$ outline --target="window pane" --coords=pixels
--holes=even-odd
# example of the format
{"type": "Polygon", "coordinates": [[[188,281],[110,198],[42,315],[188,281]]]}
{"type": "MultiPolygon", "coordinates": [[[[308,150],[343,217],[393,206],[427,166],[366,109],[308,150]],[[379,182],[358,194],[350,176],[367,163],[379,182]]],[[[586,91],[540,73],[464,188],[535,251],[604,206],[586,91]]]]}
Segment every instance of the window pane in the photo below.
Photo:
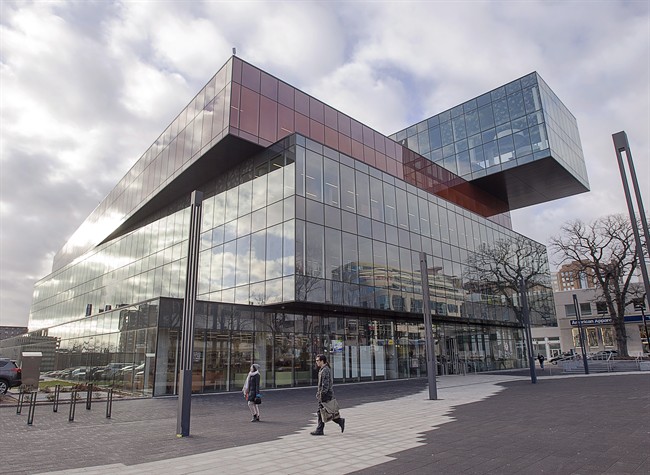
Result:
{"type": "Polygon", "coordinates": [[[305,191],[307,197],[318,201],[322,201],[323,193],[322,189],[323,187],[323,157],[315,152],[307,149],[306,156],[306,172],[305,191]]]}
{"type": "Polygon", "coordinates": [[[306,228],[306,275],[313,277],[323,277],[324,271],[324,245],[323,240],[324,234],[324,230],[323,226],[310,223],[307,223],[306,228]]]}
{"type": "Polygon", "coordinates": [[[325,272],[325,278],[338,281],[341,280],[342,257],[341,240],[341,232],[330,228],[325,228],[325,259],[326,263],[325,272]]]}
{"type": "Polygon", "coordinates": [[[340,176],[341,180],[341,208],[344,210],[354,212],[356,209],[355,184],[355,173],[353,169],[342,164],[340,167],[341,172],[340,176]]]}
{"type": "Polygon", "coordinates": [[[325,157],[324,162],[324,202],[327,204],[338,207],[340,206],[340,197],[339,174],[339,164],[335,161],[325,157]]]}
{"type": "Polygon", "coordinates": [[[342,233],[343,259],[343,269],[344,269],[342,277],[343,281],[353,283],[358,283],[358,275],[357,271],[358,259],[358,253],[357,236],[346,232],[342,233]]]}
{"type": "Polygon", "coordinates": [[[369,177],[367,174],[357,171],[355,173],[356,177],[356,181],[357,213],[363,216],[370,217],[370,202],[369,181],[369,177]]]}

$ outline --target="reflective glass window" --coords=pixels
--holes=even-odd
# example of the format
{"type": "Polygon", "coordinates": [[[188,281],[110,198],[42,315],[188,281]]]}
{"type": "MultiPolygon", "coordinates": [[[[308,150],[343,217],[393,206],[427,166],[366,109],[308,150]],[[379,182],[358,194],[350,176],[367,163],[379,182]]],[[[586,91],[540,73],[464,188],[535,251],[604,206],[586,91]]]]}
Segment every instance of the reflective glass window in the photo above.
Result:
{"type": "Polygon", "coordinates": [[[279,223],[283,221],[283,210],[284,206],[282,201],[271,204],[267,208],[267,226],[272,226],[279,223]]]}
{"type": "Polygon", "coordinates": [[[526,113],[525,105],[524,104],[523,95],[520,91],[516,93],[511,95],[507,97],[508,103],[508,108],[510,116],[513,119],[524,116],[526,113]]]}
{"type": "Polygon", "coordinates": [[[277,278],[282,276],[283,268],[282,262],[283,254],[282,245],[283,247],[283,231],[282,224],[280,224],[267,229],[266,260],[266,278],[269,279],[277,278]]]}
{"type": "Polygon", "coordinates": [[[318,225],[311,223],[306,223],[306,241],[305,246],[306,252],[305,256],[306,262],[306,275],[313,277],[318,277],[322,278],[324,273],[324,246],[323,239],[324,237],[323,226],[318,225]]]}
{"type": "Polygon", "coordinates": [[[266,231],[264,230],[251,235],[250,273],[250,282],[259,282],[265,280],[266,264],[266,231]]]}
{"type": "Polygon", "coordinates": [[[384,182],[383,185],[383,195],[385,207],[385,220],[386,224],[397,226],[397,207],[395,193],[395,187],[389,184],[384,182]]]}
{"type": "Polygon", "coordinates": [[[343,265],[342,280],[346,282],[358,283],[358,274],[357,269],[359,257],[358,252],[357,236],[354,234],[343,232],[342,235],[342,263],[343,265]]]}
{"type": "Polygon", "coordinates": [[[356,211],[355,173],[353,169],[341,164],[340,168],[341,188],[341,209],[352,212],[356,211]]]}
{"type": "Polygon", "coordinates": [[[370,177],[370,195],[371,217],[376,220],[380,221],[384,221],[384,210],[383,189],[381,180],[374,177],[370,177]]]}
{"type": "Polygon", "coordinates": [[[442,139],[441,137],[440,126],[430,128],[428,131],[429,137],[430,150],[433,150],[442,147],[442,139]]]}
{"type": "Polygon", "coordinates": [[[295,221],[288,221],[283,224],[283,272],[284,276],[295,274],[295,249],[296,245],[295,240],[295,221]]]}
{"type": "Polygon", "coordinates": [[[339,167],[338,162],[328,158],[324,158],[324,203],[330,205],[338,207],[340,203],[339,167]]]}
{"type": "Polygon", "coordinates": [[[409,193],[407,194],[408,210],[408,223],[409,221],[408,230],[415,232],[419,232],[420,230],[419,226],[420,224],[418,202],[418,200],[416,195],[409,193]]]}
{"type": "Polygon", "coordinates": [[[284,160],[282,156],[277,156],[271,161],[270,168],[270,173],[267,175],[268,179],[268,184],[267,203],[273,203],[282,199],[285,195],[283,179],[284,171],[280,162],[284,160]]]}
{"type": "Polygon", "coordinates": [[[509,121],[510,119],[508,111],[508,105],[507,100],[504,98],[493,102],[493,110],[494,114],[495,124],[496,125],[502,124],[509,121]]]}
{"type": "Polygon", "coordinates": [[[408,218],[408,214],[407,195],[406,191],[398,188],[396,188],[395,191],[396,199],[397,221],[398,226],[405,229],[409,228],[408,218]]]}
{"type": "Polygon", "coordinates": [[[342,259],[341,236],[341,231],[329,228],[325,228],[325,278],[337,281],[341,280],[342,259]]]}
{"type": "Polygon", "coordinates": [[[367,174],[357,171],[355,172],[356,178],[356,195],[357,213],[361,215],[366,217],[370,217],[370,200],[369,181],[369,177],[367,174]]]}
{"type": "Polygon", "coordinates": [[[223,246],[223,276],[222,280],[223,288],[229,288],[235,286],[235,273],[237,242],[235,241],[230,241],[223,246]]]}
{"type": "Polygon", "coordinates": [[[323,157],[315,152],[307,149],[306,156],[306,174],[305,189],[306,197],[319,201],[322,201],[323,191],[323,157]]]}
{"type": "Polygon", "coordinates": [[[258,210],[266,205],[267,193],[267,174],[262,175],[252,181],[252,210],[258,210]]]}
{"type": "Polygon", "coordinates": [[[236,279],[235,284],[238,285],[249,283],[250,269],[250,257],[251,253],[250,244],[250,234],[237,239],[237,248],[236,271],[236,279]]]}
{"type": "Polygon", "coordinates": [[[239,195],[237,187],[227,190],[226,195],[226,199],[225,218],[226,222],[233,220],[237,217],[238,201],[238,197],[239,195]]]}
{"type": "Polygon", "coordinates": [[[325,226],[332,227],[337,229],[341,229],[341,210],[337,208],[330,206],[325,206],[325,226]]]}
{"type": "Polygon", "coordinates": [[[450,121],[441,123],[440,127],[442,146],[452,144],[454,139],[453,134],[453,130],[452,125],[450,121]]]}

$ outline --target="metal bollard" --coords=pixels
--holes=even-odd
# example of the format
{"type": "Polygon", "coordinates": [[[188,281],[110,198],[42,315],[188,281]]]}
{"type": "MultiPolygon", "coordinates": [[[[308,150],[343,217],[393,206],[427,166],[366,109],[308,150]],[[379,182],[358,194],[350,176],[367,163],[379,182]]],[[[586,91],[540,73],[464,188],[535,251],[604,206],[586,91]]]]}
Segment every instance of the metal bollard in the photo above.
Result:
{"type": "Polygon", "coordinates": [[[107,401],[106,414],[106,418],[111,418],[112,412],[113,392],[113,388],[109,388],[107,392],[107,401]]]}
{"type": "Polygon", "coordinates": [[[61,386],[56,384],[54,394],[53,408],[53,412],[58,412],[59,401],[60,393],[61,386]]]}
{"type": "Polygon", "coordinates": [[[74,421],[76,407],[76,403],[78,390],[75,390],[71,391],[71,398],[69,416],[69,420],[70,422],[74,421]]]}
{"type": "Polygon", "coordinates": [[[34,414],[35,410],[36,402],[37,391],[33,391],[30,393],[29,410],[27,424],[32,426],[33,422],[34,414]]]}
{"type": "Polygon", "coordinates": [[[91,409],[92,399],[93,384],[91,383],[90,382],[87,386],[86,406],[86,409],[89,410],[91,409]]]}
{"type": "Polygon", "coordinates": [[[16,414],[21,414],[24,398],[25,391],[24,393],[24,391],[21,387],[18,398],[18,403],[16,411],[16,414]]]}

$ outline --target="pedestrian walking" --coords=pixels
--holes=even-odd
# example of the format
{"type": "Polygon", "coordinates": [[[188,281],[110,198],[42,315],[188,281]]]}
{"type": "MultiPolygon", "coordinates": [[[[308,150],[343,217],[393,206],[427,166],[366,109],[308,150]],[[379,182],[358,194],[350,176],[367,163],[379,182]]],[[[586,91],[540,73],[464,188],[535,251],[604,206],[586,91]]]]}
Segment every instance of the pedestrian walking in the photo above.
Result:
{"type": "Polygon", "coordinates": [[[537,360],[539,361],[540,367],[543,371],[544,367],[544,364],[545,358],[542,354],[538,354],[537,360]]]}
{"type": "Polygon", "coordinates": [[[333,381],[331,369],[325,355],[319,354],[316,358],[316,363],[319,369],[318,378],[318,384],[316,396],[318,403],[318,409],[317,413],[318,419],[318,424],[316,430],[311,432],[311,435],[317,436],[324,435],[324,425],[328,420],[332,420],[340,426],[341,432],[344,432],[345,426],[345,419],[341,418],[337,402],[333,394],[333,381]]]}
{"type": "Polygon", "coordinates": [[[260,415],[259,404],[261,404],[260,383],[260,375],[259,370],[260,366],[257,364],[252,364],[248,374],[242,391],[252,416],[251,422],[260,422],[260,415]]]}

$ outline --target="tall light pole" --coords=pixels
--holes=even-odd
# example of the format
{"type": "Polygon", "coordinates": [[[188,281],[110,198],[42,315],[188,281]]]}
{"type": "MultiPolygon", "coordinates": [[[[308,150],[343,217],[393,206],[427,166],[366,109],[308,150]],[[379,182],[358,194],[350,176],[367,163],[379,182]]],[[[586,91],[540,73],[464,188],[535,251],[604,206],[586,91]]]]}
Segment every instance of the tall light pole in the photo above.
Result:
{"type": "Polygon", "coordinates": [[[186,282],[181,329],[181,345],[179,357],[179,381],[177,415],[177,437],[189,437],[190,428],[192,373],[194,334],[195,306],[197,291],[201,221],[203,192],[193,191],[191,196],[189,237],[186,276],[186,282]]]}
{"type": "Polygon", "coordinates": [[[644,283],[645,291],[645,298],[650,298],[650,280],[646,263],[645,255],[650,253],[650,233],[634,166],[627,136],[625,132],[621,131],[612,135],[623,186],[632,228],[633,229],[640,267],[644,283]],[[639,215],[644,234],[646,252],[644,253],[635,210],[632,201],[622,156],[622,153],[626,155],[630,176],[635,194],[639,215]]]}
{"type": "MultiPolygon", "coordinates": [[[[650,354],[650,334],[648,331],[647,321],[645,313],[645,296],[639,299],[635,299],[634,303],[634,308],[641,311],[644,327],[646,338],[646,343],[648,346],[649,352],[650,354]]],[[[642,342],[642,357],[643,355],[643,344],[642,342]]]]}
{"type": "Polygon", "coordinates": [[[437,361],[435,351],[435,343],[433,337],[430,303],[430,299],[428,275],[428,269],[426,253],[420,252],[420,263],[423,303],[423,309],[426,341],[427,363],[427,370],[429,390],[429,400],[437,400],[437,385],[436,381],[437,365],[437,361]]]}
{"type": "Polygon", "coordinates": [[[531,379],[531,384],[536,384],[537,380],[532,345],[532,335],[530,319],[530,314],[527,295],[525,282],[523,276],[520,279],[520,289],[522,312],[526,341],[527,353],[529,364],[531,379]]]}
{"type": "Polygon", "coordinates": [[[573,294],[573,299],[577,320],[579,332],[579,336],[581,347],[582,353],[582,357],[585,373],[585,374],[589,374],[589,371],[585,347],[584,328],[583,328],[577,296],[576,294],[573,294]]]}

